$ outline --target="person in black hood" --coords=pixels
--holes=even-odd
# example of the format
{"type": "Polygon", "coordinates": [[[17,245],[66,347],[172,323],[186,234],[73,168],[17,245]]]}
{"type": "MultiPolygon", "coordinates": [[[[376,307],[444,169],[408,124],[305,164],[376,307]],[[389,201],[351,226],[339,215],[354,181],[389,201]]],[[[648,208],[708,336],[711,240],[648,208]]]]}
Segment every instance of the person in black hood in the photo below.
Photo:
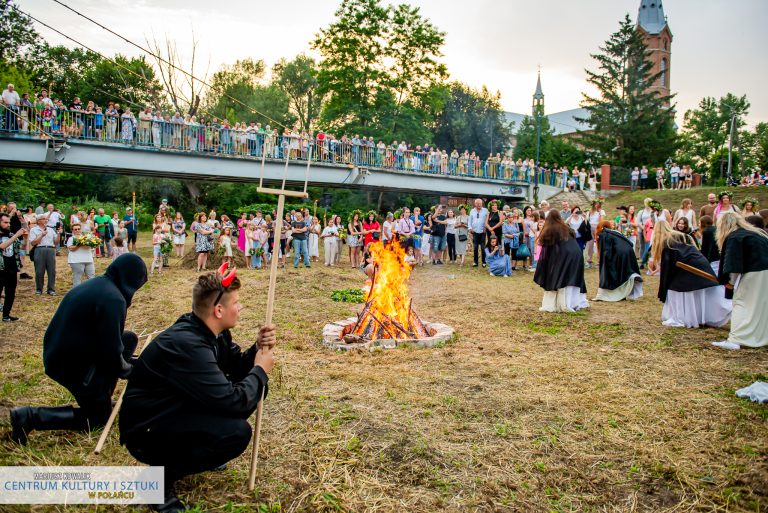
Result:
{"type": "Polygon", "coordinates": [[[119,378],[127,378],[132,370],[131,359],[139,339],[133,332],[124,330],[127,311],[135,293],[147,282],[147,270],[144,261],[135,254],[126,254],[117,258],[107,269],[105,274],[75,287],[66,294],[49,324],[44,337],[43,358],[46,374],[69,390],[80,407],[22,407],[11,410],[12,438],[20,444],[26,444],[29,432],[33,430],[88,430],[103,426],[111,413],[111,398],[119,378]]]}
{"type": "Polygon", "coordinates": [[[268,379],[274,360],[272,349],[276,342],[274,326],[262,326],[256,343],[244,352],[233,340],[229,330],[236,325],[242,306],[239,301],[240,282],[232,270],[225,277],[226,263],[219,272],[200,275],[194,287],[192,312],[183,315],[169,328],[160,334],[142,351],[129,380],[120,414],[120,440],[136,459],[146,464],[165,467],[165,504],[151,506],[157,511],[168,512],[184,511],[184,505],[174,493],[174,483],[184,476],[214,469],[243,453],[251,440],[251,430],[248,419],[267,392],[268,379]]]}

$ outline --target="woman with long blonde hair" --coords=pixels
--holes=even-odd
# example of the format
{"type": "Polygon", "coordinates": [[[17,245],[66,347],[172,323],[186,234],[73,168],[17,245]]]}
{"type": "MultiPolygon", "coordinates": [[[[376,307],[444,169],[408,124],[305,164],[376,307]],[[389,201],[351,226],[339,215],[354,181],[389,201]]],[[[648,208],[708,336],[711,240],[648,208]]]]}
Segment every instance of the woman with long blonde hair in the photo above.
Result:
{"type": "Polygon", "coordinates": [[[718,281],[725,286],[727,296],[733,297],[733,309],[730,332],[727,340],[713,345],[730,349],[737,349],[741,346],[756,347],[768,346],[768,302],[765,297],[765,292],[768,288],[768,234],[763,230],[753,227],[740,214],[729,212],[719,214],[717,220],[716,237],[721,255],[718,281]]]}
{"type": "Polygon", "coordinates": [[[729,322],[731,311],[731,302],[725,298],[725,290],[719,285],[708,261],[695,245],[693,238],[689,235],[673,230],[666,219],[661,218],[655,223],[651,247],[654,265],[660,268],[660,279],[658,297],[664,304],[662,312],[662,322],[665,326],[696,328],[703,326],[721,326],[729,322]],[[695,269],[695,271],[682,268],[678,263],[695,269]],[[703,277],[704,274],[711,276],[711,280],[703,277]]]}

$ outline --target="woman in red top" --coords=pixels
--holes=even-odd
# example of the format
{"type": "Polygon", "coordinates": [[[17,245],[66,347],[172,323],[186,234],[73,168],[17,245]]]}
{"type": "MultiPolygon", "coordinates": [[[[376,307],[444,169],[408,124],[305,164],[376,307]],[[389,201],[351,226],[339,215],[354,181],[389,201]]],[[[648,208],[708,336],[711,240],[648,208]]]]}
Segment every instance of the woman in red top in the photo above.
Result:
{"type": "Polygon", "coordinates": [[[364,252],[370,243],[380,240],[381,232],[381,225],[376,219],[376,215],[372,210],[368,214],[367,219],[363,223],[363,232],[365,236],[364,241],[364,252]]]}

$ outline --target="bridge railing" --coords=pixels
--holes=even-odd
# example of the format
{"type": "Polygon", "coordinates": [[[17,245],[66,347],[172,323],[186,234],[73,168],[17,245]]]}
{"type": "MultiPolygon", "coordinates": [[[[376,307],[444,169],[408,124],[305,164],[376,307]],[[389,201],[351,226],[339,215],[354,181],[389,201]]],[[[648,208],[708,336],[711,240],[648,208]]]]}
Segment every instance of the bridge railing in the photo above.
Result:
{"type": "MultiPolygon", "coordinates": [[[[329,139],[323,135],[312,137],[305,134],[287,133],[281,134],[243,125],[231,127],[227,124],[203,124],[186,122],[183,118],[157,117],[145,119],[126,112],[120,115],[88,111],[38,107],[22,107],[15,109],[0,106],[0,132],[41,137],[59,137],[98,143],[109,143],[171,151],[189,152],[259,159],[264,158],[275,159],[308,160],[339,165],[356,166],[464,177],[472,177],[529,183],[534,179],[533,167],[518,167],[513,161],[493,158],[484,161],[475,155],[407,149],[355,139],[329,139]]],[[[549,183],[541,172],[538,183],[549,183]]]]}

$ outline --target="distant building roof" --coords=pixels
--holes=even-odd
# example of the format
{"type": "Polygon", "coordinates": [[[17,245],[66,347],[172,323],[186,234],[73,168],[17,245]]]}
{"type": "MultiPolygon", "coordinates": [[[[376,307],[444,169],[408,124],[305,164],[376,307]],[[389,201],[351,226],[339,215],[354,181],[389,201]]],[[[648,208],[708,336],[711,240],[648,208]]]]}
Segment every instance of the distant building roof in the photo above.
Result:
{"type": "Polygon", "coordinates": [[[659,34],[667,24],[661,0],[641,0],[638,13],[637,24],[649,34],[659,34]]]}
{"type": "MultiPolygon", "coordinates": [[[[592,129],[589,124],[577,121],[576,118],[588,118],[588,111],[583,108],[578,108],[546,115],[555,135],[561,135],[573,133],[580,131],[588,131],[592,129]]],[[[526,115],[512,112],[505,112],[506,121],[515,123],[514,128],[515,133],[519,129],[522,122],[526,115]]]]}

